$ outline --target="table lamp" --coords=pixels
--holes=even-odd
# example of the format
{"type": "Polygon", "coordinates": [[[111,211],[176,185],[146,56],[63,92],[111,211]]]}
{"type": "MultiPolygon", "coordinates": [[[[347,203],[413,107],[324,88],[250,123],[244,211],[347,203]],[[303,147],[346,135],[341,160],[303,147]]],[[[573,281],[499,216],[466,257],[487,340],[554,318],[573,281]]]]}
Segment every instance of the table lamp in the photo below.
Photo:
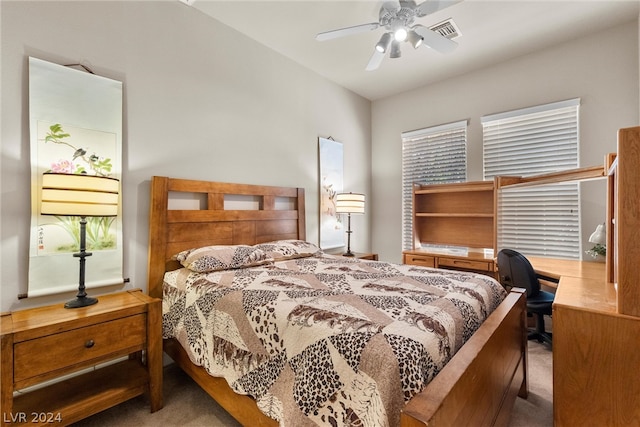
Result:
{"type": "Polygon", "coordinates": [[[93,254],[86,251],[86,217],[108,217],[117,216],[118,212],[119,190],[119,179],[81,174],[44,173],[42,182],[41,205],[41,214],[56,216],[75,216],[80,217],[80,245],[79,252],[72,255],[79,258],[80,265],[78,293],[75,299],[69,301],[65,304],[65,308],[75,308],[87,306],[97,303],[97,298],[88,297],[85,290],[85,258],[93,254]]]}
{"type": "Polygon", "coordinates": [[[347,251],[342,255],[347,256],[354,256],[350,249],[351,223],[351,214],[364,214],[365,201],[365,197],[363,194],[353,193],[349,193],[340,193],[336,195],[336,213],[341,214],[347,214],[348,219],[347,236],[347,251]]]}
{"type": "Polygon", "coordinates": [[[591,256],[596,257],[599,255],[606,256],[606,235],[605,224],[599,224],[594,232],[589,236],[589,242],[595,244],[591,250],[587,251],[591,256]]]}

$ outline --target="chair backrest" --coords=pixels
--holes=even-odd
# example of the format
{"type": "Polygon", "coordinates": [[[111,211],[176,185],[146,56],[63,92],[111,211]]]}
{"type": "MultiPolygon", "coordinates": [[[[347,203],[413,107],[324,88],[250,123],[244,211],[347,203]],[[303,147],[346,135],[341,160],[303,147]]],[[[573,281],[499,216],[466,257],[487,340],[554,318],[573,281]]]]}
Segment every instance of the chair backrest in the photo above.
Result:
{"type": "Polygon", "coordinates": [[[497,261],[498,271],[500,278],[500,282],[505,286],[518,287],[526,289],[527,293],[527,297],[531,297],[540,292],[540,284],[534,269],[526,257],[517,251],[510,249],[501,249],[497,256],[497,261]]]}

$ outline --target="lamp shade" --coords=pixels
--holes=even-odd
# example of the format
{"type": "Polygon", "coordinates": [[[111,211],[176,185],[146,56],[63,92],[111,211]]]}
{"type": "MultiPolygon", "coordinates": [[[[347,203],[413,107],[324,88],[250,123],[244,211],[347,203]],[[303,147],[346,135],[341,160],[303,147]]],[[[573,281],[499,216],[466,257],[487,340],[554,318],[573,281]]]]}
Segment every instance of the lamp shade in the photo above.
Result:
{"type": "Polygon", "coordinates": [[[365,202],[365,198],[364,194],[354,193],[340,193],[336,195],[336,213],[364,214],[365,202]]]}
{"type": "Polygon", "coordinates": [[[392,58],[400,58],[401,56],[400,44],[397,40],[393,40],[391,44],[391,48],[389,57],[392,58]]]}
{"type": "Polygon", "coordinates": [[[594,232],[590,235],[589,240],[589,242],[597,244],[604,245],[606,242],[606,233],[605,228],[603,224],[599,224],[594,232]]]}
{"type": "Polygon", "coordinates": [[[408,40],[412,46],[416,49],[422,45],[423,41],[424,40],[422,36],[418,35],[414,30],[410,30],[408,33],[408,40]]]}
{"type": "Polygon", "coordinates": [[[42,182],[41,205],[41,214],[46,215],[87,217],[88,216],[102,217],[109,216],[117,216],[118,212],[119,190],[119,180],[114,178],[77,174],[44,173],[42,182]]]}
{"type": "Polygon", "coordinates": [[[386,53],[387,50],[391,42],[391,33],[384,33],[379,41],[376,45],[376,50],[381,53],[386,53]]]}

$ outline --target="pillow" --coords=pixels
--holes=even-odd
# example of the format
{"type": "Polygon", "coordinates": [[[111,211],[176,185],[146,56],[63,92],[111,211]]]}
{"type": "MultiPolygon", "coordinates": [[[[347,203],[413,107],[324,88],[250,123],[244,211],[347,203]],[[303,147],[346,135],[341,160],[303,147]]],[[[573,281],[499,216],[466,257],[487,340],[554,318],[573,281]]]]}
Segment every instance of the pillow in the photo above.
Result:
{"type": "Polygon", "coordinates": [[[192,271],[201,273],[255,266],[274,261],[268,257],[266,253],[258,248],[246,245],[216,245],[190,249],[180,252],[175,257],[183,266],[192,271]]]}
{"type": "Polygon", "coordinates": [[[253,247],[261,250],[265,252],[269,258],[271,258],[275,261],[299,258],[309,257],[323,252],[319,247],[312,243],[300,240],[280,240],[254,245],[253,247]]]}

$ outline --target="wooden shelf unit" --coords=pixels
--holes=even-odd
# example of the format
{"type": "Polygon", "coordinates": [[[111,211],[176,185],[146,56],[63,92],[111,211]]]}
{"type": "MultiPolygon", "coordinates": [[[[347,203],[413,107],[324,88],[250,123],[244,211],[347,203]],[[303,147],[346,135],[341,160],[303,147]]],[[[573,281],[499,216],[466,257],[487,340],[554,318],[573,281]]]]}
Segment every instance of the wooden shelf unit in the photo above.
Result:
{"type": "Polygon", "coordinates": [[[414,249],[403,252],[403,263],[408,264],[468,271],[474,271],[494,275],[495,267],[492,253],[487,255],[484,249],[494,250],[496,243],[496,189],[495,180],[447,184],[421,185],[414,185],[413,199],[414,213],[413,217],[414,249]],[[455,246],[456,250],[443,250],[437,246],[448,247],[455,246]]]}
{"type": "Polygon", "coordinates": [[[450,184],[418,185],[414,186],[414,249],[403,253],[403,262],[418,265],[495,273],[494,259],[497,250],[498,195],[501,188],[539,185],[578,180],[601,178],[605,176],[605,169],[602,165],[571,170],[528,177],[508,176],[495,177],[493,181],[480,181],[450,184]],[[457,246],[467,255],[443,254],[438,250],[437,246],[457,246]],[[482,249],[493,249],[493,254],[487,255],[482,249]]]}
{"type": "Polygon", "coordinates": [[[451,246],[459,246],[473,248],[495,248],[496,206],[496,194],[494,180],[448,184],[422,185],[415,185],[413,195],[414,217],[414,249],[420,248],[422,244],[451,246]]]}

